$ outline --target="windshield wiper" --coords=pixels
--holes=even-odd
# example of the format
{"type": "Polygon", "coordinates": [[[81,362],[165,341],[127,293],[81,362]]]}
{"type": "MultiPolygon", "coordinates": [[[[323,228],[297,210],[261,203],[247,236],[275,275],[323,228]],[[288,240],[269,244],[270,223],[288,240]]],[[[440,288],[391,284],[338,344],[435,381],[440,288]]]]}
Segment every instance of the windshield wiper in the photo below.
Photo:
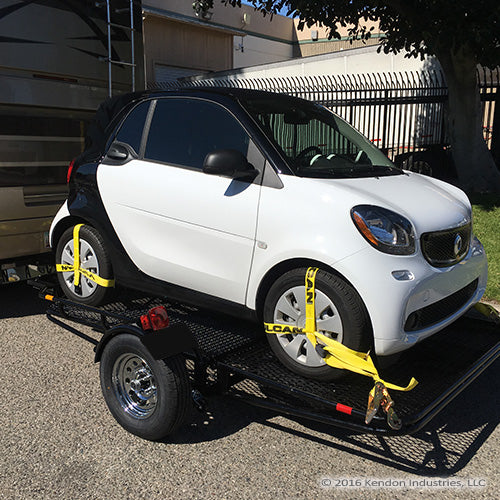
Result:
{"type": "Polygon", "coordinates": [[[310,167],[308,168],[298,169],[295,174],[301,177],[324,178],[350,178],[354,177],[352,169],[336,169],[332,168],[328,169],[324,168],[314,168],[310,167]]]}
{"type": "Polygon", "coordinates": [[[383,175],[392,174],[394,175],[403,174],[402,170],[394,166],[388,165],[373,165],[363,164],[358,166],[354,168],[355,172],[361,173],[365,173],[369,172],[373,173],[377,175],[383,175]]]}

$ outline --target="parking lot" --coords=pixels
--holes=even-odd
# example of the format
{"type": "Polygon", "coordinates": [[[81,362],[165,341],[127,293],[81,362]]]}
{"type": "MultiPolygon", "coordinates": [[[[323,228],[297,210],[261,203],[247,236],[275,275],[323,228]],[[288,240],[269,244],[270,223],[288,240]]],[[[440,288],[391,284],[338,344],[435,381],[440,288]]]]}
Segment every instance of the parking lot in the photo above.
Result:
{"type": "Polygon", "coordinates": [[[144,441],[127,433],[117,425],[109,413],[100,393],[98,365],[93,364],[92,345],[48,321],[44,314],[44,304],[26,284],[15,284],[0,288],[0,319],[2,382],[0,386],[1,408],[0,499],[59,498],[63,499],[186,498],[415,498],[497,498],[500,485],[498,467],[500,402],[499,377],[500,365],[498,361],[422,431],[415,436],[386,438],[348,433],[317,424],[286,418],[220,396],[209,401],[209,413],[203,414],[193,411],[188,423],[170,441],[158,443],[144,441]]]}

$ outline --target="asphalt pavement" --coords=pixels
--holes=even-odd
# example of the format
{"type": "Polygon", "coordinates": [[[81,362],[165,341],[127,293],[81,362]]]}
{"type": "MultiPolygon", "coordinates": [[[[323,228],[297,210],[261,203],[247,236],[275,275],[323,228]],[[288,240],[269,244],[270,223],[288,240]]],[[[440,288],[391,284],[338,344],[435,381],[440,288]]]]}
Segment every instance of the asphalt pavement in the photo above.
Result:
{"type": "Polygon", "coordinates": [[[500,362],[496,362],[422,431],[411,437],[380,437],[350,433],[313,423],[287,418],[223,397],[210,399],[208,413],[193,411],[187,424],[168,441],[157,443],[144,441],[124,431],[109,414],[100,392],[98,366],[94,364],[91,344],[48,321],[44,314],[45,305],[25,283],[0,287],[0,402],[0,499],[222,499],[231,499],[424,498],[498,498],[500,482],[498,469],[500,404],[499,376],[500,362]]]}

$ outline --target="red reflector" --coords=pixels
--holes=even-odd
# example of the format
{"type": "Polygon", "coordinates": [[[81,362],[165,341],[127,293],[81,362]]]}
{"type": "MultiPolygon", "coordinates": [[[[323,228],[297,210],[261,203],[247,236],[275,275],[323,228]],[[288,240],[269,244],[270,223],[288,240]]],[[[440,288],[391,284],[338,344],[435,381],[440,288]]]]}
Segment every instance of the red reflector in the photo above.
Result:
{"type": "Polygon", "coordinates": [[[348,406],[338,403],[336,405],[336,410],[340,412],[345,413],[349,415],[351,415],[352,411],[352,408],[348,406]]]}
{"type": "Polygon", "coordinates": [[[159,330],[168,327],[169,323],[169,320],[167,312],[164,306],[153,307],[146,315],[141,316],[140,320],[143,330],[159,330]]]}
{"type": "Polygon", "coordinates": [[[74,159],[70,162],[67,174],[67,183],[69,184],[71,177],[74,165],[75,160],[74,159]]]}
{"type": "Polygon", "coordinates": [[[151,324],[148,315],[142,315],[140,319],[142,328],[144,330],[150,330],[151,328],[151,324]]]}

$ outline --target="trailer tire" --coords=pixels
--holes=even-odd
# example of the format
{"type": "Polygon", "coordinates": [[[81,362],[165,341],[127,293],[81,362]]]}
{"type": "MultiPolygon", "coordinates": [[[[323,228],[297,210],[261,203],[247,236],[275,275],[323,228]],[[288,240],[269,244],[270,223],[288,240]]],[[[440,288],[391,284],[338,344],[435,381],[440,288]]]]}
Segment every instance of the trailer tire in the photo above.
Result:
{"type": "MultiPolygon", "coordinates": [[[[359,351],[367,352],[372,343],[371,328],[365,306],[355,289],[341,277],[320,269],[316,276],[316,314],[317,326],[319,330],[350,348],[359,351]]],[[[267,334],[268,341],[273,352],[283,365],[298,374],[308,378],[324,381],[331,381],[344,377],[348,372],[330,367],[315,350],[304,334],[267,334]]],[[[265,323],[277,323],[304,328],[305,324],[305,286],[304,282],[307,268],[298,268],[287,272],[272,285],[265,300],[263,314],[265,323]]]]}
{"type": "Polygon", "coordinates": [[[151,354],[138,337],[131,334],[124,333],[114,336],[105,347],[100,361],[100,379],[103,396],[110,411],[118,423],[129,432],[147,440],[160,440],[173,433],[185,420],[189,407],[190,396],[189,381],[183,355],[177,355],[161,360],[155,360],[151,354]]]}
{"type": "MultiPolygon", "coordinates": [[[[93,226],[85,225],[79,230],[80,246],[81,258],[89,258],[86,263],[84,260],[81,265],[91,271],[106,279],[113,279],[113,274],[111,260],[105,248],[104,242],[99,232],[93,226]]],[[[114,287],[103,287],[80,275],[80,285],[76,288],[73,282],[74,278],[74,271],[57,273],[60,285],[64,293],[69,299],[82,304],[93,306],[97,306],[108,302],[111,298],[114,291],[114,287]]],[[[73,265],[73,227],[69,227],[61,236],[56,247],[56,263],[73,265]]]]}

